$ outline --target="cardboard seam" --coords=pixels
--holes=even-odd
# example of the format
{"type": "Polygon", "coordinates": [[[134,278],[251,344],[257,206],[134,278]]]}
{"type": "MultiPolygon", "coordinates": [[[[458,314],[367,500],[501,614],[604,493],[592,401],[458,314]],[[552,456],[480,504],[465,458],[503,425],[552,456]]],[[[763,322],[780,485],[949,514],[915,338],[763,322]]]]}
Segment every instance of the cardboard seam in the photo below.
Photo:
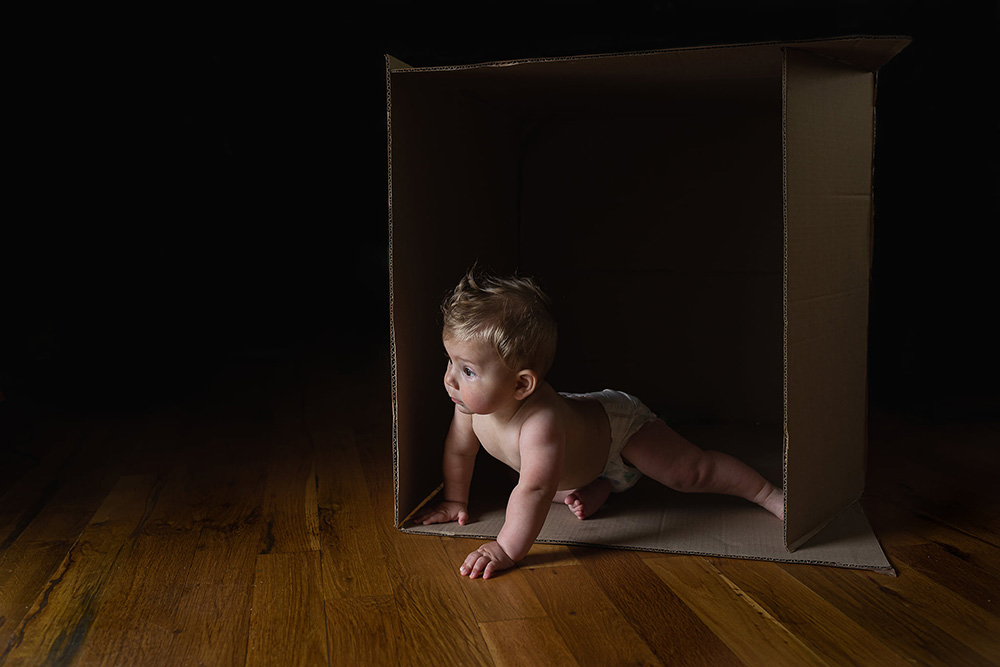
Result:
{"type": "Polygon", "coordinates": [[[821,302],[825,302],[848,299],[856,296],[860,294],[867,296],[869,286],[867,283],[855,286],[848,289],[844,289],[810,296],[805,296],[795,299],[790,300],[789,303],[796,305],[801,305],[821,302]]]}

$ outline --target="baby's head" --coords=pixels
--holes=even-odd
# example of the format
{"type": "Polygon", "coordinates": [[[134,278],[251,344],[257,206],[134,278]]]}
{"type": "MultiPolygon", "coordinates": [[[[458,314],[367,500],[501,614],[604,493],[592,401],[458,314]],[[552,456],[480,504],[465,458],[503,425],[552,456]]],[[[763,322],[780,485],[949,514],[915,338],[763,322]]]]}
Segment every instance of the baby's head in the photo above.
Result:
{"type": "Polygon", "coordinates": [[[541,380],[545,377],[554,359],[557,339],[557,327],[550,310],[550,300],[531,278],[517,276],[502,278],[478,271],[474,268],[467,273],[442,305],[444,338],[463,342],[481,341],[494,349],[506,367],[511,371],[532,370],[541,380]]]}

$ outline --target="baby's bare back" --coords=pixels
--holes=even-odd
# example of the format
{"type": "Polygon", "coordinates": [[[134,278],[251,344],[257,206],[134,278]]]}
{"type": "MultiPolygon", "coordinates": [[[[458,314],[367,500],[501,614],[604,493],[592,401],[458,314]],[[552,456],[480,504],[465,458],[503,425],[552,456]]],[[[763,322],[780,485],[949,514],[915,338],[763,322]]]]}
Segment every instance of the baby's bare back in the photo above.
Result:
{"type": "Polygon", "coordinates": [[[595,399],[584,397],[568,398],[557,393],[547,384],[543,384],[524,405],[517,418],[508,424],[499,425],[481,416],[474,417],[474,430],[484,448],[494,457],[520,472],[521,451],[533,445],[522,433],[522,426],[530,419],[552,419],[564,435],[565,447],[562,470],[559,476],[559,489],[570,490],[584,486],[600,476],[606,464],[610,445],[610,427],[604,407],[595,399]]]}

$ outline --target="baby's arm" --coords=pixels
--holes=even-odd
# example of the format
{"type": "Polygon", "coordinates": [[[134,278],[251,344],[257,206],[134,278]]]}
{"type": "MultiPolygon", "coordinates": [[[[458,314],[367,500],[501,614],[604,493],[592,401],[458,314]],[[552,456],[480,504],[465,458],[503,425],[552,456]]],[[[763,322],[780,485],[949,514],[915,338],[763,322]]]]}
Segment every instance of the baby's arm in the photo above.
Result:
{"type": "Polygon", "coordinates": [[[479,442],[472,428],[472,416],[460,412],[456,409],[445,443],[443,462],[444,487],[441,501],[423,509],[415,515],[413,521],[423,525],[448,522],[457,520],[463,526],[468,520],[468,499],[479,442]]]}
{"type": "Polygon", "coordinates": [[[509,498],[504,524],[495,542],[485,544],[467,557],[460,569],[461,574],[475,578],[481,574],[486,579],[496,572],[509,568],[526,555],[541,529],[556,491],[562,468],[564,452],[564,434],[550,415],[539,415],[522,426],[519,443],[521,466],[519,481],[509,498]]]}

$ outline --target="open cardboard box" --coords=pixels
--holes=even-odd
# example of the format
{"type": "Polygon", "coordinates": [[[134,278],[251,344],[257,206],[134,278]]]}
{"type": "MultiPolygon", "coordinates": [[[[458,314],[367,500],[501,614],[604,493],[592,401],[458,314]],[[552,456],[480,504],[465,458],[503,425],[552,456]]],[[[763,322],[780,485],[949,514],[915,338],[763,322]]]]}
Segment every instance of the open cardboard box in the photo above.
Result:
{"type": "Polygon", "coordinates": [[[696,445],[729,451],[785,487],[785,525],[759,507],[730,497],[678,494],[645,479],[582,522],[562,506],[553,504],[539,541],[821,564],[893,572],[860,507],[866,472],[866,363],[869,283],[872,249],[875,71],[910,42],[903,37],[847,37],[834,39],[689,48],[626,54],[540,59],[415,69],[387,56],[389,132],[390,269],[396,521],[403,531],[493,539],[501,527],[512,478],[483,452],[478,460],[468,525],[407,526],[405,519],[440,488],[442,446],[452,410],[444,389],[439,302],[472,264],[535,276],[554,299],[561,345],[548,380],[560,391],[594,391],[609,387],[633,393],[696,445]]]}

